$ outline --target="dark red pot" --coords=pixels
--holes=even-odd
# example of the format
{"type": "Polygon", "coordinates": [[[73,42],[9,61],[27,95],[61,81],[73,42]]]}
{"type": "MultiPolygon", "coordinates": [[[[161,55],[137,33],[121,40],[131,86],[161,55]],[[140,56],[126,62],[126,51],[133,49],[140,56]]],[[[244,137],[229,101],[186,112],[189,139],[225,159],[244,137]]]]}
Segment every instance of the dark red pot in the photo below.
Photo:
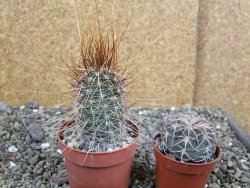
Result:
{"type": "Polygon", "coordinates": [[[216,159],[208,163],[199,164],[185,163],[172,159],[169,157],[161,153],[158,149],[155,143],[155,139],[160,136],[158,133],[154,139],[154,153],[156,160],[156,184],[157,188],[204,188],[208,178],[211,172],[214,168],[220,157],[221,153],[221,151],[219,147],[218,146],[216,152],[217,156],[216,159]]]}
{"type": "Polygon", "coordinates": [[[138,141],[138,137],[140,133],[140,129],[135,125],[130,122],[131,125],[138,134],[133,143],[129,144],[128,146],[116,151],[108,152],[89,152],[89,153],[77,150],[69,147],[63,142],[61,134],[65,126],[70,126],[73,122],[65,122],[59,130],[57,136],[61,149],[65,158],[67,172],[69,179],[69,183],[71,188],[128,188],[130,180],[130,176],[133,156],[134,156],[137,147],[138,141]]]}

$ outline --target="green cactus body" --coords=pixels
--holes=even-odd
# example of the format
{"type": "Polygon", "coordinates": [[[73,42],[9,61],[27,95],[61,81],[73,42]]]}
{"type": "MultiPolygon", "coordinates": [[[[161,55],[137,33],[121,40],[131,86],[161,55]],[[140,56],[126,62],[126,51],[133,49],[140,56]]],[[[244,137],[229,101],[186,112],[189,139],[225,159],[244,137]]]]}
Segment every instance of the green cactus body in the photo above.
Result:
{"type": "Polygon", "coordinates": [[[73,98],[74,102],[72,119],[74,119],[74,124],[70,130],[66,130],[67,136],[66,141],[78,149],[93,152],[100,152],[113,150],[124,146],[129,143],[131,135],[130,133],[132,128],[125,117],[127,114],[127,107],[124,86],[127,85],[127,79],[126,75],[127,71],[126,67],[120,66],[118,63],[118,48],[122,37],[115,37],[113,29],[112,31],[103,34],[99,29],[99,33],[94,32],[86,37],[82,37],[80,52],[80,61],[71,65],[67,65],[70,71],[73,98]]]}
{"type": "Polygon", "coordinates": [[[88,134],[92,136],[100,137],[104,137],[112,134],[119,134],[123,129],[125,123],[123,114],[126,110],[126,106],[122,96],[124,93],[122,78],[120,75],[106,68],[102,68],[98,71],[93,69],[89,69],[86,76],[81,79],[81,83],[79,89],[77,99],[75,105],[78,110],[76,118],[76,123],[82,127],[82,132],[88,134]]]}
{"type": "Polygon", "coordinates": [[[217,135],[214,129],[209,121],[202,117],[197,116],[190,114],[178,113],[180,114],[174,115],[165,122],[164,126],[164,130],[161,136],[161,145],[166,154],[169,153],[173,154],[176,158],[184,162],[190,162],[188,161],[196,162],[200,162],[207,161],[214,155],[216,151],[216,147],[218,143],[217,135]]]}

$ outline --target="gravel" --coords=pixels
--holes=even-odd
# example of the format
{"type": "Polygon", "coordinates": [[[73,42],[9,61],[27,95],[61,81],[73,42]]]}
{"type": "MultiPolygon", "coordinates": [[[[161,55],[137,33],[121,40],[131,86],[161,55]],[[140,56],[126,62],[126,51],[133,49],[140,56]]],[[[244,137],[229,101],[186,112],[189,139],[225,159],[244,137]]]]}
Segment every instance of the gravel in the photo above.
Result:
{"type": "MultiPolygon", "coordinates": [[[[41,188],[60,187],[69,187],[64,161],[55,136],[55,132],[58,127],[53,127],[44,122],[55,120],[59,117],[68,112],[69,109],[61,108],[58,105],[51,109],[45,109],[32,101],[25,106],[8,106],[5,102],[0,102],[0,187],[4,188],[19,187],[32,188],[37,187],[41,188]]],[[[191,111],[202,115],[212,121],[219,134],[221,141],[222,155],[221,159],[209,178],[206,187],[213,188],[221,187],[230,188],[250,188],[250,153],[247,152],[246,148],[237,138],[228,125],[227,120],[222,111],[218,109],[198,108],[193,108],[188,105],[180,109],[170,108],[172,109],[159,109],[139,108],[131,110],[131,114],[142,130],[143,135],[140,138],[137,152],[135,156],[132,168],[131,188],[135,188],[140,187],[144,188],[149,187],[155,187],[155,159],[153,154],[152,137],[160,131],[163,119],[176,112],[181,111],[191,111]]]]}

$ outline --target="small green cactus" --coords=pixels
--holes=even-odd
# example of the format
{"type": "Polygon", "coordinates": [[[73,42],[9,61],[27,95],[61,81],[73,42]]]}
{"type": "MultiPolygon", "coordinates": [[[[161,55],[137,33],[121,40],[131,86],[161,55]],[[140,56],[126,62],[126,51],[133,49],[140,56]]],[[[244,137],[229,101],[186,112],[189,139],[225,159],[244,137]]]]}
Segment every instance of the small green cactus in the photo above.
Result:
{"type": "Polygon", "coordinates": [[[202,162],[207,162],[211,160],[216,152],[216,148],[218,144],[218,140],[216,132],[211,123],[206,119],[200,116],[189,113],[179,113],[174,115],[167,119],[163,126],[163,131],[160,138],[160,147],[166,155],[170,154],[175,156],[179,160],[183,162],[193,162],[197,163],[202,162]]]}

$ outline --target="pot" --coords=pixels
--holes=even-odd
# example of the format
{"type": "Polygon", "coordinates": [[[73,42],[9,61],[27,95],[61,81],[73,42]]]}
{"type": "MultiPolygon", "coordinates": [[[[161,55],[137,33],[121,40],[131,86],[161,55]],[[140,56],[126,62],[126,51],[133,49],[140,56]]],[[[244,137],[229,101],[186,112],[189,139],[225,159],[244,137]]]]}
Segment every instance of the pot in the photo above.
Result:
{"type": "Polygon", "coordinates": [[[86,152],[75,149],[67,146],[62,139],[62,133],[64,128],[71,125],[75,121],[68,121],[63,124],[59,130],[57,134],[57,138],[59,142],[61,150],[65,159],[66,167],[69,180],[69,184],[71,188],[128,188],[130,180],[130,176],[133,157],[136,151],[140,129],[135,125],[129,121],[128,122],[132,127],[138,133],[137,136],[132,143],[127,146],[115,151],[107,152],[86,152]]]}
{"type": "Polygon", "coordinates": [[[175,160],[161,153],[159,149],[157,147],[155,143],[156,138],[157,138],[161,135],[159,134],[155,136],[154,141],[154,153],[156,160],[156,184],[157,188],[184,188],[182,187],[189,188],[204,188],[208,178],[211,172],[214,168],[220,157],[221,153],[221,149],[217,146],[216,153],[216,159],[210,162],[206,163],[198,164],[190,163],[186,163],[175,160]]]}

